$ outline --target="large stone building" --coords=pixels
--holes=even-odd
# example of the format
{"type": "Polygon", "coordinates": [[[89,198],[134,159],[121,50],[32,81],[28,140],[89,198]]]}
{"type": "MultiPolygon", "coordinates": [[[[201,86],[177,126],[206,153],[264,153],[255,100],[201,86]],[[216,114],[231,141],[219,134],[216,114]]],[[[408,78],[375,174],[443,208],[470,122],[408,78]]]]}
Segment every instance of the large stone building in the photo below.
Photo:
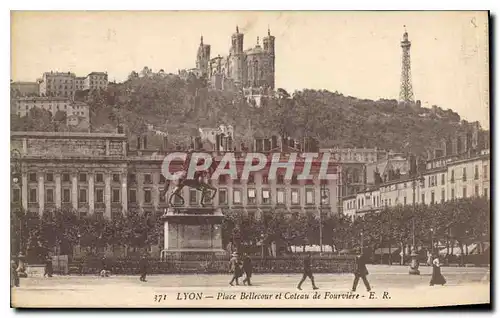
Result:
{"type": "MultiPolygon", "coordinates": [[[[161,173],[161,165],[166,155],[165,151],[140,149],[129,150],[126,134],[11,132],[11,148],[18,150],[21,155],[21,184],[12,188],[12,200],[31,213],[41,213],[55,209],[62,208],[73,210],[81,216],[94,214],[109,218],[118,213],[133,212],[162,212],[167,208],[167,204],[160,194],[166,182],[161,173]]],[[[295,165],[294,176],[290,181],[284,180],[284,169],[278,170],[279,176],[274,180],[270,180],[265,169],[249,176],[248,180],[233,180],[223,176],[214,182],[219,191],[211,204],[222,209],[236,209],[255,215],[278,208],[290,212],[300,212],[311,211],[315,213],[337,213],[339,167],[330,164],[328,174],[336,174],[333,180],[298,180],[297,174],[301,172],[302,160],[295,165]]],[[[199,207],[200,193],[185,187],[183,194],[186,206],[199,207]]],[[[234,153],[237,158],[239,172],[245,159],[238,153],[234,153]]],[[[178,162],[174,168],[179,170],[183,162],[178,162]]],[[[286,161],[287,153],[282,153],[281,158],[286,161]]],[[[320,167],[314,165],[311,174],[320,167]]],[[[223,154],[217,153],[216,160],[223,154]]]]}
{"type": "Polygon", "coordinates": [[[89,106],[82,102],[77,102],[65,97],[21,97],[13,100],[11,110],[11,114],[16,114],[21,117],[28,115],[29,111],[34,108],[44,109],[50,112],[54,116],[58,111],[66,113],[67,125],[70,126],[84,126],[83,129],[88,128],[89,123],[90,121],[89,106]]]}
{"type": "Polygon", "coordinates": [[[73,99],[76,91],[84,90],[107,89],[108,81],[108,77],[107,73],[101,72],[93,72],[84,77],[77,77],[74,73],[68,72],[52,72],[45,72],[40,82],[40,95],[45,96],[54,96],[65,97],[73,99]]]}
{"type": "Polygon", "coordinates": [[[38,96],[39,94],[39,83],[37,82],[25,82],[21,81],[19,82],[11,82],[11,91],[12,95],[16,97],[29,96],[38,96]]]}
{"type": "Polygon", "coordinates": [[[73,98],[76,90],[75,87],[75,74],[70,72],[52,72],[45,72],[40,83],[40,94],[43,96],[57,96],[62,97],[73,98]]]}
{"type": "Polygon", "coordinates": [[[108,77],[107,73],[103,72],[92,72],[85,77],[83,81],[83,90],[97,90],[101,89],[105,90],[107,89],[108,81],[108,77]]]}
{"type": "Polygon", "coordinates": [[[262,39],[262,47],[258,38],[254,47],[244,50],[244,35],[236,26],[236,31],[231,37],[231,44],[229,52],[227,56],[223,56],[211,57],[211,45],[203,43],[203,36],[201,39],[196,58],[196,66],[197,74],[206,77],[214,89],[231,89],[235,87],[242,88],[249,88],[256,89],[260,89],[261,94],[274,90],[275,86],[275,37],[271,35],[269,29],[267,36],[262,39]]]}

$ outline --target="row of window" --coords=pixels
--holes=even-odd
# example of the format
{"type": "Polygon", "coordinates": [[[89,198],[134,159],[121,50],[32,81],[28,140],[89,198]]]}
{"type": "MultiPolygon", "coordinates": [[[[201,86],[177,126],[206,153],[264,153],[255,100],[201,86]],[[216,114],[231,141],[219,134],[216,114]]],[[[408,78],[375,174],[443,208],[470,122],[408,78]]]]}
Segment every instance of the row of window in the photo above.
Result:
{"type": "MultiPolygon", "coordinates": [[[[17,104],[20,105],[23,103],[24,103],[28,104],[30,101],[34,104],[41,103],[56,103],[54,104],[64,103],[66,102],[67,104],[67,101],[56,101],[49,99],[34,99],[32,100],[27,100],[17,101],[17,104]]],[[[53,104],[48,104],[51,105],[53,104]]]]}
{"type": "MultiPolygon", "coordinates": [[[[432,175],[428,177],[427,186],[430,187],[438,186],[438,175],[432,175]]],[[[483,165],[483,178],[488,180],[488,165],[483,165]]],[[[474,180],[479,180],[479,166],[475,164],[474,180]]],[[[467,174],[466,167],[462,167],[462,181],[467,181],[467,174]]],[[[397,189],[397,185],[391,185],[393,186],[382,187],[381,190],[385,190],[389,191],[397,189]]],[[[453,183],[455,182],[455,170],[452,168],[451,173],[450,182],[453,183]]],[[[444,173],[440,175],[441,185],[445,185],[446,177],[444,173]]],[[[411,182],[404,182],[402,187],[406,188],[411,186],[411,182]]],[[[424,181],[421,185],[425,188],[426,186],[425,179],[424,177],[424,181]]]]}
{"type": "Polygon", "coordinates": [[[47,96],[62,96],[69,97],[73,95],[75,93],[71,91],[59,91],[55,90],[51,92],[47,92],[47,96]]]}
{"type": "MultiPolygon", "coordinates": [[[[479,165],[475,165],[474,168],[474,180],[479,180],[479,165]]],[[[488,165],[483,165],[483,177],[484,179],[488,179],[488,165]]],[[[466,167],[463,167],[462,170],[462,181],[466,181],[467,179],[467,171],[466,167]]],[[[455,170],[451,170],[451,177],[450,179],[451,183],[454,183],[455,179],[455,170]]]]}
{"type": "MultiPolygon", "coordinates": [[[[152,184],[152,174],[148,173],[143,174],[143,179],[145,184],[152,184]]],[[[44,182],[54,182],[54,174],[49,172],[45,174],[44,182]]],[[[95,183],[99,183],[104,182],[104,173],[96,173],[95,183]]],[[[218,183],[221,184],[227,184],[228,182],[229,176],[225,175],[220,175],[218,183]]],[[[78,182],[87,182],[87,173],[78,173],[78,182]]],[[[137,183],[137,174],[128,174],[128,183],[137,183]]],[[[37,173],[29,173],[29,182],[37,182],[37,173]]],[[[62,182],[70,182],[70,173],[62,173],[62,182]]],[[[255,180],[254,175],[250,174],[247,181],[247,184],[255,184],[255,180]]],[[[284,184],[284,175],[277,175],[277,184],[284,184]]],[[[120,174],[113,174],[112,177],[113,182],[120,182],[120,174]]],[[[300,183],[299,182],[297,176],[293,176],[291,182],[292,185],[296,185],[300,183]]],[[[262,184],[269,184],[268,176],[264,175],[262,178],[262,184]]],[[[160,184],[164,184],[166,180],[162,173],[160,176],[160,184]]],[[[326,180],[321,180],[322,184],[326,184],[326,180]]],[[[239,180],[234,180],[234,183],[239,183],[239,180]]],[[[307,183],[312,183],[309,179],[307,183]]]]}
{"type": "MultiPolygon", "coordinates": [[[[218,190],[218,201],[220,205],[227,205],[229,202],[228,193],[228,189],[222,188],[218,190]]],[[[247,204],[257,204],[257,189],[247,189],[247,204]]],[[[300,204],[300,194],[299,189],[290,189],[290,203],[295,205],[300,204]]],[[[263,204],[267,204],[271,203],[271,189],[261,189],[261,201],[263,204]]],[[[314,204],[315,202],[314,189],[305,189],[305,200],[306,204],[314,204]]],[[[242,189],[233,189],[233,197],[232,204],[242,204],[242,189]]],[[[285,204],[285,189],[276,189],[276,200],[277,204],[285,204]]],[[[189,204],[198,204],[198,191],[192,188],[189,192],[189,204]]],[[[136,189],[129,189],[129,194],[128,199],[129,203],[137,203],[136,198],[136,189]]],[[[152,203],[151,198],[151,189],[143,189],[144,193],[144,203],[152,203]]],[[[328,188],[324,192],[322,200],[322,204],[327,204],[329,199],[328,188]]],[[[178,204],[182,201],[177,197],[174,197],[174,203],[178,204]]],[[[159,201],[164,202],[165,197],[161,197],[159,201]]]]}
{"type": "MultiPolygon", "coordinates": [[[[38,203],[38,188],[30,188],[28,194],[28,203],[38,203]]],[[[78,192],[78,203],[88,203],[88,190],[85,188],[80,188],[78,192]]],[[[71,188],[62,188],[62,197],[61,199],[62,203],[71,203],[71,188]]],[[[45,203],[55,203],[54,190],[55,189],[49,188],[45,190],[45,203]]],[[[99,188],[95,190],[95,203],[104,203],[104,189],[99,188]]],[[[112,203],[120,203],[120,189],[112,189],[112,203]]],[[[13,196],[12,198],[13,202],[20,202],[20,189],[15,188],[17,189],[13,189],[13,196]]]]}
{"type": "MultiPolygon", "coordinates": [[[[56,78],[48,78],[47,81],[47,83],[58,82],[63,83],[64,80],[64,83],[68,83],[68,80],[66,79],[62,80],[64,79],[56,78]]],[[[70,79],[69,82],[70,83],[74,80],[70,79]]]]}
{"type": "MultiPolygon", "coordinates": [[[[49,172],[44,174],[44,182],[54,182],[54,173],[49,172]]],[[[88,173],[78,173],[78,182],[88,182],[88,173]]],[[[95,173],[95,183],[104,183],[104,173],[95,173]]],[[[37,173],[33,172],[28,174],[28,178],[29,182],[37,182],[37,173]]],[[[70,173],[62,173],[61,176],[62,182],[71,182],[70,173]]],[[[112,174],[112,181],[116,183],[120,183],[120,174],[112,174]]],[[[165,179],[162,175],[161,183],[164,183],[165,179]]],[[[151,176],[152,175],[148,175],[150,180],[151,176]]],[[[148,183],[153,183],[151,182],[145,182],[148,183]]]]}
{"type": "Polygon", "coordinates": [[[90,84],[91,85],[105,85],[106,83],[106,81],[92,81],[91,79],[90,84]]]}
{"type": "MultiPolygon", "coordinates": [[[[356,200],[351,200],[347,202],[347,209],[354,209],[359,208],[364,206],[364,198],[359,198],[356,200]]],[[[477,197],[481,196],[479,185],[475,185],[474,190],[474,196],[477,197]]],[[[380,197],[373,197],[373,202],[374,207],[380,207],[379,201],[380,197]]],[[[438,202],[435,199],[435,192],[431,190],[431,194],[430,203],[433,204],[438,202]]],[[[443,188],[441,191],[441,203],[445,203],[446,197],[445,191],[443,188]]],[[[462,198],[467,198],[467,187],[464,186],[462,189],[462,198]]],[[[383,202],[387,206],[391,206],[392,202],[391,198],[387,199],[386,197],[383,202]]],[[[421,193],[421,203],[426,205],[426,198],[425,193],[421,193]]],[[[481,194],[485,197],[488,197],[488,188],[483,188],[483,193],[481,194]]],[[[452,200],[456,199],[455,194],[455,189],[451,189],[451,198],[452,200]]],[[[403,205],[407,205],[407,198],[406,195],[403,199],[403,205]]],[[[396,205],[399,202],[395,202],[396,205]]]]}
{"type": "MultiPolygon", "coordinates": [[[[228,189],[223,188],[218,191],[219,205],[225,205],[229,203],[228,194],[228,189]]],[[[299,189],[290,189],[290,196],[291,204],[297,205],[300,204],[300,194],[299,189]]],[[[78,203],[88,203],[88,189],[81,187],[78,191],[78,203]]],[[[38,188],[30,188],[28,195],[28,203],[38,203],[38,188]]],[[[271,203],[271,193],[270,189],[261,189],[261,203],[266,204],[271,203]]],[[[256,189],[247,189],[247,204],[256,204],[257,193],[256,189]]],[[[305,189],[305,200],[306,204],[314,204],[315,200],[314,189],[305,189]]],[[[121,189],[111,189],[111,203],[121,203],[121,189]]],[[[45,203],[51,204],[55,202],[54,193],[54,189],[50,188],[45,189],[45,203]]],[[[62,203],[71,203],[71,188],[62,188],[62,203]]],[[[242,189],[233,189],[233,204],[242,204],[242,189]]],[[[95,203],[104,203],[104,188],[97,188],[95,191],[95,203]]],[[[277,189],[276,194],[276,202],[279,204],[285,204],[285,189],[277,189]]],[[[128,189],[128,202],[133,204],[137,202],[137,189],[128,189]]],[[[189,191],[189,200],[190,204],[198,204],[198,191],[194,189],[189,191]]],[[[152,204],[152,196],[151,189],[143,189],[144,199],[145,204],[152,204]]],[[[20,189],[13,189],[13,202],[20,202],[20,189]]],[[[326,189],[322,198],[322,204],[328,204],[329,196],[328,189],[326,189]]],[[[165,196],[160,196],[160,202],[165,202],[165,196]]],[[[179,204],[181,200],[176,197],[175,203],[179,204]]]]}

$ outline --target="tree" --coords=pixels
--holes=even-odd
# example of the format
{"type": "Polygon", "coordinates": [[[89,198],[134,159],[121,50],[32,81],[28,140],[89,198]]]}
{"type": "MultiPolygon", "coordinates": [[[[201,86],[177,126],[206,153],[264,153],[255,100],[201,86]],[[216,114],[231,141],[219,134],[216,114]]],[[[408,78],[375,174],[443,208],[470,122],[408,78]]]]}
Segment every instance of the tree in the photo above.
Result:
{"type": "Polygon", "coordinates": [[[58,110],[54,116],[54,121],[61,123],[66,123],[66,112],[65,112],[58,110]]]}

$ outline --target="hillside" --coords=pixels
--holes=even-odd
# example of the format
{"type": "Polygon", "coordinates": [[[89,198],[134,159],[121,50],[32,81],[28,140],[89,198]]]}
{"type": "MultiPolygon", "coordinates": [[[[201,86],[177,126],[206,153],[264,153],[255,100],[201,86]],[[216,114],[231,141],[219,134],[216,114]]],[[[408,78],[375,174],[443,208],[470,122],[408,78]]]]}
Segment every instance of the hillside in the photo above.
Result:
{"type": "Polygon", "coordinates": [[[306,89],[292,93],[289,98],[272,98],[264,100],[261,108],[251,107],[240,95],[227,92],[207,90],[205,81],[194,76],[184,80],[177,75],[161,73],[138,74],[133,72],[125,82],[116,84],[110,83],[107,91],[93,92],[81,92],[76,98],[85,101],[91,106],[91,122],[93,131],[115,131],[116,124],[122,124],[131,136],[146,130],[146,124],[153,124],[157,130],[168,132],[171,144],[185,144],[199,127],[216,127],[221,124],[230,124],[234,126],[236,141],[250,144],[254,135],[286,134],[299,139],[305,135],[318,137],[321,147],[360,147],[390,149],[397,151],[411,150],[421,153],[427,148],[437,144],[440,138],[453,135],[465,129],[467,122],[461,120],[459,115],[450,110],[445,111],[438,107],[431,109],[399,106],[396,100],[363,100],[324,90],[316,90],[306,89]],[[412,149],[404,147],[410,144],[412,149]]]}

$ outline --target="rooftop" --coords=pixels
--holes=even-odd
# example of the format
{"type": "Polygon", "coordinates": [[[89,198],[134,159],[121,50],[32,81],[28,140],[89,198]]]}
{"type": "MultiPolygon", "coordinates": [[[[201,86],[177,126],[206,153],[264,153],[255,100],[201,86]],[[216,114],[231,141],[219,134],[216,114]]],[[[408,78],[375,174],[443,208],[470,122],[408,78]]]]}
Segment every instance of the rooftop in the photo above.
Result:
{"type": "Polygon", "coordinates": [[[105,72],[92,72],[88,74],[88,76],[93,75],[107,75],[107,73],[105,72]]]}
{"type": "Polygon", "coordinates": [[[24,138],[28,137],[29,138],[55,138],[74,139],[78,138],[87,139],[111,138],[115,139],[116,138],[126,140],[126,134],[108,133],[94,133],[72,132],[39,132],[23,131],[21,132],[17,131],[15,132],[11,132],[11,138],[24,138]]]}
{"type": "Polygon", "coordinates": [[[33,96],[29,97],[21,97],[13,99],[15,100],[44,100],[48,101],[53,100],[65,101],[69,101],[70,99],[66,97],[52,96],[33,96]]]}

